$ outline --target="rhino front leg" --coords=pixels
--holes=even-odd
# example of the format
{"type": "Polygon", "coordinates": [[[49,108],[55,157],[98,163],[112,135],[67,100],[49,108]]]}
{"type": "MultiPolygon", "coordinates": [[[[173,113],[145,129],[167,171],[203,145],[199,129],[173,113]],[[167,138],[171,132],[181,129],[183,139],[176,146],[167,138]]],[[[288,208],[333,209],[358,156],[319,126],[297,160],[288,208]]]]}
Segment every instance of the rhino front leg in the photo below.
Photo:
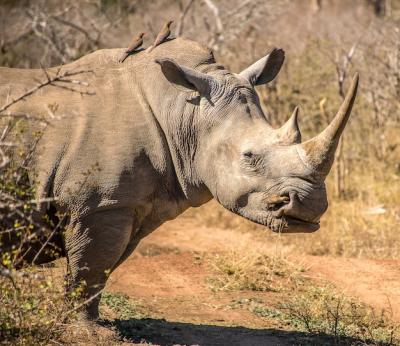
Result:
{"type": "Polygon", "coordinates": [[[124,209],[109,210],[94,213],[81,219],[77,218],[73,219],[65,235],[65,241],[68,265],[68,291],[72,290],[82,285],[83,289],[83,297],[86,299],[98,295],[83,308],[82,314],[85,319],[94,320],[98,318],[98,307],[101,296],[101,292],[105,285],[108,277],[115,268],[130,241],[133,227],[133,215],[130,209],[126,208],[124,209]]]}

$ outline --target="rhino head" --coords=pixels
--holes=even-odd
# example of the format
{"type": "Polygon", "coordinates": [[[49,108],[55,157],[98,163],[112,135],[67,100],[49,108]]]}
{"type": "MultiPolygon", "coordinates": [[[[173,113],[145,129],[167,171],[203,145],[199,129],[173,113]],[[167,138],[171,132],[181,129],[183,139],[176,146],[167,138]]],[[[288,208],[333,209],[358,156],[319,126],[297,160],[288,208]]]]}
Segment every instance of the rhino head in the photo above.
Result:
{"type": "Polygon", "coordinates": [[[284,125],[277,129],[272,128],[261,108],[255,87],[272,81],[278,73],[284,61],[284,51],[276,49],[237,75],[220,67],[201,72],[197,69],[185,67],[170,59],[157,59],[166,78],[178,86],[195,91],[200,95],[199,108],[199,116],[204,119],[196,148],[195,165],[201,179],[218,202],[231,211],[252,221],[266,226],[276,232],[312,232],[318,230],[320,219],[328,207],[326,189],[324,181],[332,166],[340,137],[348,120],[356,95],[358,83],[358,75],[354,77],[350,88],[336,116],[324,131],[308,141],[301,142],[301,135],[297,121],[298,107],[284,125]]]}

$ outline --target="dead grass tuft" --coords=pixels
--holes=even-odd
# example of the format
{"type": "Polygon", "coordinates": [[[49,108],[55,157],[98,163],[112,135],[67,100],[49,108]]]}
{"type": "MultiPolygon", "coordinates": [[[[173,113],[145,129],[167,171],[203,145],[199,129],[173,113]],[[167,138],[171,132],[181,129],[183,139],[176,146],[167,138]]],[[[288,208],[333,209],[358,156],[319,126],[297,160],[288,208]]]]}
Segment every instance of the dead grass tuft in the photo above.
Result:
{"type": "Polygon", "coordinates": [[[279,291],[283,288],[294,284],[298,275],[302,269],[282,258],[270,256],[263,252],[259,253],[252,249],[245,248],[240,250],[233,250],[227,253],[217,254],[211,257],[209,262],[215,274],[213,277],[209,278],[208,283],[213,291],[221,290],[241,290],[264,291],[279,291]]]}

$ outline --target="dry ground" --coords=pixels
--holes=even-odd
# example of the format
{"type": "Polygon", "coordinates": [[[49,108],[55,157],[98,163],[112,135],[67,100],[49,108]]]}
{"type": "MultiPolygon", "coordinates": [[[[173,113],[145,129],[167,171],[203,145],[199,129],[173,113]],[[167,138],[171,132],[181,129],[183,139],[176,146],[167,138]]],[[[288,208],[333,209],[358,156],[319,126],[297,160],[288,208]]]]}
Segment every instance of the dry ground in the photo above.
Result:
{"type": "Polygon", "coordinates": [[[345,292],[376,308],[391,311],[394,319],[400,322],[400,261],[335,258],[326,256],[321,257],[289,253],[280,243],[279,236],[274,244],[265,244],[260,234],[240,232],[217,228],[205,227],[186,215],[167,223],[143,241],[133,255],[112,274],[107,287],[108,292],[126,294],[141,318],[117,321],[116,327],[129,343],[147,342],[151,344],[170,345],[174,344],[225,345],[277,345],[314,344],[313,335],[297,332],[283,319],[276,316],[255,314],[254,306],[261,304],[273,309],[290,296],[290,290],[261,292],[248,290],[211,290],[209,280],[213,273],[208,258],[238,248],[243,248],[243,243],[253,247],[254,251],[261,249],[276,257],[284,257],[297,266],[304,268],[303,276],[315,282],[329,282],[345,292]]]}

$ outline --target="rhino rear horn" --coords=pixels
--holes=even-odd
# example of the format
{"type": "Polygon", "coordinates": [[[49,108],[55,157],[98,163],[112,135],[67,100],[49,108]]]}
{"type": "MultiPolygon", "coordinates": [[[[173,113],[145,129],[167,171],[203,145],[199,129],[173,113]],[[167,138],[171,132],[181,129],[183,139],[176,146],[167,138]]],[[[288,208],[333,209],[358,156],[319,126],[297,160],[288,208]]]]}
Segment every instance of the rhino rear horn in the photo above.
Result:
{"type": "Polygon", "coordinates": [[[299,108],[300,107],[296,106],[291,116],[284,125],[277,130],[279,134],[280,142],[288,145],[301,143],[301,133],[299,128],[298,121],[299,108]]]}

